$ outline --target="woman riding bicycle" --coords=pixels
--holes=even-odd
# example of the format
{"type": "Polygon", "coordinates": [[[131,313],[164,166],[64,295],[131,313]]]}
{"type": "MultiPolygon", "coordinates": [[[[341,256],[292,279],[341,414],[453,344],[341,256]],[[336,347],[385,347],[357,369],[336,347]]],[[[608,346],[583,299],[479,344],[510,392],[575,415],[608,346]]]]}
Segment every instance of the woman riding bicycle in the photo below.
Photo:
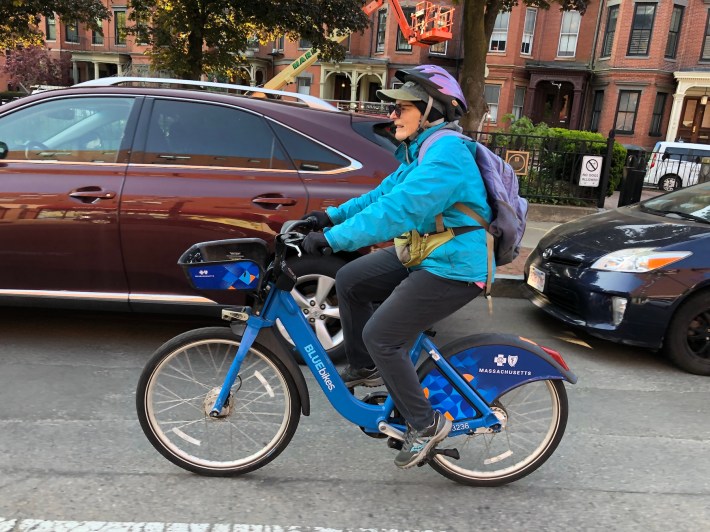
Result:
{"type": "MultiPolygon", "coordinates": [[[[458,235],[438,246],[417,265],[405,267],[393,247],[379,250],[350,262],[337,273],[336,284],[348,366],[339,373],[348,387],[385,385],[408,426],[403,446],[394,463],[405,470],[417,464],[451,431],[451,421],[433,409],[423,392],[408,350],[419,333],[467,304],[481,292],[488,274],[485,230],[472,230],[458,235]],[[375,310],[372,304],[382,302],[375,310]]],[[[309,213],[326,232],[311,232],[302,243],[306,253],[319,254],[322,248],[329,247],[335,252],[355,250],[389,240],[413,230],[424,236],[437,233],[436,215],[443,214],[443,225],[448,228],[481,226],[453,205],[463,203],[488,221],[492,218],[484,184],[474,158],[462,139],[451,135],[441,137],[428,148],[422,160],[417,160],[423,141],[437,130],[446,128],[462,131],[456,122],[466,111],[466,101],[456,80],[442,68],[432,64],[396,71],[395,76],[404,83],[400,88],[377,91],[378,98],[390,102],[390,117],[394,120],[395,138],[400,142],[395,155],[402,164],[372,191],[335,207],[309,213]]]]}

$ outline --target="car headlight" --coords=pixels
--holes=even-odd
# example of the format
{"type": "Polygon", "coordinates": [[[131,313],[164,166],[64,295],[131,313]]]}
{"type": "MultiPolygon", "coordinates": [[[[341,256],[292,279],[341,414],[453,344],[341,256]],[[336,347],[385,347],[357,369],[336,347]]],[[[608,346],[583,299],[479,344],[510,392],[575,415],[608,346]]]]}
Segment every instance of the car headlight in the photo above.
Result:
{"type": "Polygon", "coordinates": [[[652,271],[659,268],[663,267],[692,255],[691,251],[667,251],[663,252],[657,251],[653,248],[629,248],[615,251],[604,256],[593,263],[591,267],[593,269],[609,271],[639,273],[652,271]]]}

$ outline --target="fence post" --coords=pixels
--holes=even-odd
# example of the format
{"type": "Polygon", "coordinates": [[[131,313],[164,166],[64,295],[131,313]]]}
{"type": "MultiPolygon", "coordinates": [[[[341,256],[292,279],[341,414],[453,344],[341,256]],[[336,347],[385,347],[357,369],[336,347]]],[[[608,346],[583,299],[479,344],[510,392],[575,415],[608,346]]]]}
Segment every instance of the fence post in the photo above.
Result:
{"type": "Polygon", "coordinates": [[[601,209],[604,206],[609,180],[610,171],[612,163],[612,159],[615,136],[615,131],[612,129],[609,134],[607,141],[607,147],[602,170],[599,188],[599,195],[597,203],[597,207],[601,209]]]}

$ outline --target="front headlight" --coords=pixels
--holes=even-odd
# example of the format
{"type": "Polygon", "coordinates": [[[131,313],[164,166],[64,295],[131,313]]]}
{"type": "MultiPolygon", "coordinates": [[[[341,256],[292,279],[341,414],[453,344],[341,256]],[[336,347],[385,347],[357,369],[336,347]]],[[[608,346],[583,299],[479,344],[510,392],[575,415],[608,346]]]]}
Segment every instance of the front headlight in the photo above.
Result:
{"type": "Polygon", "coordinates": [[[655,250],[655,248],[631,248],[629,249],[617,250],[602,257],[593,263],[591,267],[593,269],[609,271],[639,273],[648,272],[663,267],[692,255],[691,251],[674,251],[660,252],[655,250]]]}

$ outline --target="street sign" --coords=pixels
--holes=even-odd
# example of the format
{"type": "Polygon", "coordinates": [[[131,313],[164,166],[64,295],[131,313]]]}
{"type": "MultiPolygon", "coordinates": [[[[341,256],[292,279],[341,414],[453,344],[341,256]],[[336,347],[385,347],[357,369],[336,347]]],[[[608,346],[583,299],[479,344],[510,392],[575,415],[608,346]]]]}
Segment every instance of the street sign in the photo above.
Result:
{"type": "Polygon", "coordinates": [[[506,162],[510,164],[514,170],[516,175],[527,175],[528,171],[529,161],[530,152],[524,151],[516,151],[508,150],[506,153],[506,162]]]}
{"type": "Polygon", "coordinates": [[[600,182],[603,159],[603,156],[584,156],[582,162],[582,167],[580,173],[579,186],[598,187],[600,182]]]}

